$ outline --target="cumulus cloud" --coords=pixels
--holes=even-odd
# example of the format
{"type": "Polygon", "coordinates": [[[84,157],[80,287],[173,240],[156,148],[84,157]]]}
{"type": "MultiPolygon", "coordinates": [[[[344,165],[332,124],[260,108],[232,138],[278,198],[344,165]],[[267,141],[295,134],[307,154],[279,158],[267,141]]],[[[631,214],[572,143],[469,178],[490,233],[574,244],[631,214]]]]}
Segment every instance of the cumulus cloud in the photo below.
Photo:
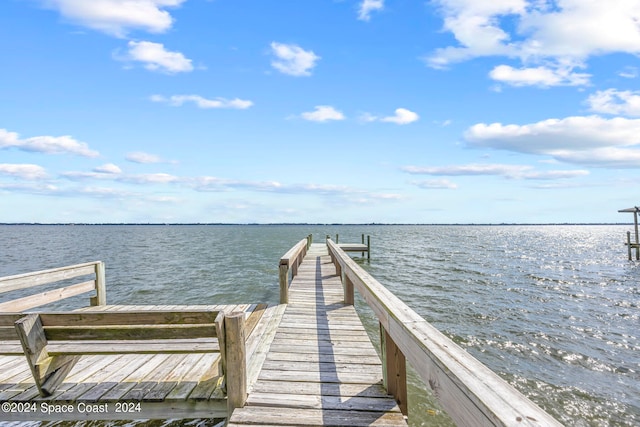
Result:
{"type": "Polygon", "coordinates": [[[166,50],[163,44],[145,41],[128,41],[128,52],[124,55],[120,56],[119,54],[114,55],[115,58],[122,61],[129,61],[140,62],[144,64],[144,68],[151,71],[163,72],[169,74],[174,74],[182,72],[191,72],[194,68],[191,60],[185,57],[182,53],[166,50]]]}
{"type": "Polygon", "coordinates": [[[590,173],[585,170],[563,170],[537,171],[533,166],[527,165],[493,164],[468,164],[462,165],[428,167],[406,166],[401,169],[408,173],[416,175],[449,176],[500,176],[511,179],[542,180],[552,180],[572,178],[588,175],[590,173]]]}
{"type": "Polygon", "coordinates": [[[371,16],[371,13],[375,11],[381,11],[384,7],[384,0],[362,0],[359,6],[358,15],[358,20],[369,21],[371,16]]]}
{"type": "Polygon", "coordinates": [[[70,136],[61,136],[57,137],[51,136],[37,136],[24,139],[21,139],[18,134],[14,132],[10,132],[5,129],[0,129],[0,149],[16,148],[23,151],[50,154],[72,154],[87,157],[95,157],[100,156],[98,152],[90,149],[86,143],[78,141],[70,136]]]}
{"type": "Polygon", "coordinates": [[[40,0],[43,6],[56,10],[65,18],[74,23],[118,37],[125,37],[130,30],[142,30],[154,33],[162,33],[172,27],[173,19],[165,9],[179,6],[186,0],[56,0],[40,0]]]}
{"type": "Polygon", "coordinates": [[[294,44],[287,44],[271,42],[271,52],[275,59],[270,63],[274,68],[283,73],[294,76],[311,76],[311,70],[315,67],[317,62],[321,57],[317,56],[312,50],[305,50],[294,44]]]}
{"type": "Polygon", "coordinates": [[[517,69],[507,65],[498,65],[488,74],[492,79],[504,83],[514,86],[538,86],[542,87],[559,86],[580,86],[588,84],[591,74],[573,72],[573,68],[551,68],[544,66],[517,69]]]}
{"type": "Polygon", "coordinates": [[[640,91],[621,91],[614,89],[607,89],[595,93],[589,96],[586,102],[592,112],[615,115],[634,116],[640,116],[640,91]]]}
{"type": "Polygon", "coordinates": [[[458,44],[438,49],[426,58],[427,65],[436,68],[445,68],[452,64],[478,57],[501,56],[519,59],[527,66],[521,69],[498,69],[496,73],[524,85],[528,82],[535,85],[568,84],[574,85],[587,84],[589,75],[574,73],[573,69],[582,67],[590,56],[614,53],[626,53],[636,55],[640,53],[640,26],[636,25],[640,17],[640,4],[632,0],[621,0],[616,2],[614,7],[608,2],[573,0],[562,0],[555,2],[540,0],[501,0],[482,2],[475,0],[435,0],[444,20],[443,29],[455,37],[458,44]],[[543,65],[541,69],[530,65],[543,65]]]}
{"type": "Polygon", "coordinates": [[[166,103],[173,106],[180,106],[188,102],[194,103],[198,108],[205,109],[246,109],[252,106],[253,102],[248,100],[244,100],[237,98],[231,100],[219,97],[214,99],[207,99],[198,95],[174,95],[168,98],[161,95],[151,95],[150,100],[154,102],[166,103]]]}
{"type": "Polygon", "coordinates": [[[419,115],[416,113],[411,111],[404,108],[397,108],[393,116],[384,117],[379,120],[385,122],[389,122],[397,124],[402,125],[408,124],[416,121],[419,119],[419,115]]]}
{"type": "Polygon", "coordinates": [[[561,119],[551,119],[524,125],[494,123],[490,124],[481,123],[471,126],[463,135],[471,147],[489,148],[530,154],[547,155],[559,161],[593,166],[610,167],[640,167],[640,151],[637,147],[640,143],[640,119],[630,119],[619,117],[608,119],[597,116],[578,116],[561,119]]]}
{"type": "Polygon", "coordinates": [[[337,121],[344,120],[345,118],[344,114],[338,110],[331,106],[325,105],[318,105],[320,106],[315,106],[315,110],[310,112],[305,112],[300,115],[305,120],[318,122],[337,121]]]}
{"type": "Polygon", "coordinates": [[[15,178],[26,180],[37,180],[42,179],[48,177],[44,168],[38,165],[32,164],[0,164],[0,174],[9,176],[15,178]]]}
{"type": "Polygon", "coordinates": [[[405,125],[419,120],[419,115],[416,113],[404,108],[397,108],[393,116],[380,117],[367,112],[363,113],[359,116],[359,121],[365,123],[380,121],[383,122],[394,123],[400,125],[405,125]]]}

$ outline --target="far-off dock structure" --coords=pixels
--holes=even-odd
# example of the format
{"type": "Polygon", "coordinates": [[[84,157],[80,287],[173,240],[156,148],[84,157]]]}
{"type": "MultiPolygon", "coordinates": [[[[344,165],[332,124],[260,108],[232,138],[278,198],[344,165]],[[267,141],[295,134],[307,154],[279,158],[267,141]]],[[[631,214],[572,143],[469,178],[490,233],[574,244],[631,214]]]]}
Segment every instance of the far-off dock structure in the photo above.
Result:
{"type": "Polygon", "coordinates": [[[229,305],[108,305],[103,262],[95,262],[0,278],[0,337],[0,421],[226,418],[228,426],[407,426],[409,414],[406,375],[410,364],[458,426],[512,426],[525,427],[562,426],[559,422],[426,321],[368,273],[343,250],[365,251],[365,244],[344,246],[329,239],[315,244],[310,236],[296,243],[280,260],[280,304],[253,303],[229,305]],[[353,305],[356,290],[378,319],[381,348],[376,351],[353,305]],[[36,311],[45,304],[85,292],[91,294],[90,305],[76,310],[59,312],[36,311]],[[63,287],[42,292],[40,286],[63,281],[63,287]]]}
{"type": "Polygon", "coordinates": [[[640,261],[640,244],[638,222],[638,214],[640,211],[640,207],[634,206],[636,207],[622,209],[617,212],[624,213],[633,213],[634,217],[634,226],[635,240],[636,241],[632,242],[631,237],[631,233],[629,230],[627,233],[627,241],[626,243],[628,251],[628,259],[632,261],[632,249],[635,249],[635,259],[640,261]]]}

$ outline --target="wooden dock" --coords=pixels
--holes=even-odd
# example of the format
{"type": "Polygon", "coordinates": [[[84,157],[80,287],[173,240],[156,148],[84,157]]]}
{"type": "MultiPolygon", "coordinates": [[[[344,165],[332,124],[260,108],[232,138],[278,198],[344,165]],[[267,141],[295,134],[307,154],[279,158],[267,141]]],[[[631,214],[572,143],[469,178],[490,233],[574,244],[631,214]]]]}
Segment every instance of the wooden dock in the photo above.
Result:
{"type": "Polygon", "coordinates": [[[319,244],[312,244],[312,235],[293,246],[279,261],[280,304],[202,305],[152,306],[108,305],[103,262],[95,262],[0,278],[0,295],[18,292],[18,297],[0,302],[0,421],[227,418],[229,426],[406,426],[409,415],[405,365],[410,363],[458,426],[561,426],[557,421],[428,323],[372,277],[344,251],[363,250],[363,246],[334,243],[330,238],[319,244]],[[353,306],[356,290],[378,318],[381,341],[380,356],[375,350],[353,306]],[[48,303],[83,293],[92,293],[89,306],[74,311],[56,312],[29,311],[48,303]],[[64,287],[24,296],[25,291],[62,280],[64,287]]]}
{"type": "Polygon", "coordinates": [[[288,289],[288,303],[272,344],[256,383],[250,387],[246,406],[234,410],[228,426],[265,425],[294,426],[407,426],[406,422],[398,405],[382,386],[383,375],[381,362],[353,306],[345,304],[342,282],[330,258],[325,244],[312,244],[288,289]]]}

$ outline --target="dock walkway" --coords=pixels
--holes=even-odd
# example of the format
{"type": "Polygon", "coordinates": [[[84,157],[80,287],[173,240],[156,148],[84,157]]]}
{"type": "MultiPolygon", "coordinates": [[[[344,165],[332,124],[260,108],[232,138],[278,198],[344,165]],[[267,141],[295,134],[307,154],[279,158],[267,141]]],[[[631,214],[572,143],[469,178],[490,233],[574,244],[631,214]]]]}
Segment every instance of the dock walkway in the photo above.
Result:
{"type": "Polygon", "coordinates": [[[343,285],[330,258],[325,244],[312,244],[289,287],[289,301],[256,382],[250,385],[248,398],[244,407],[235,409],[229,421],[229,426],[261,425],[330,426],[407,426],[406,421],[395,400],[387,394],[382,385],[382,364],[353,306],[344,303],[343,285]]]}

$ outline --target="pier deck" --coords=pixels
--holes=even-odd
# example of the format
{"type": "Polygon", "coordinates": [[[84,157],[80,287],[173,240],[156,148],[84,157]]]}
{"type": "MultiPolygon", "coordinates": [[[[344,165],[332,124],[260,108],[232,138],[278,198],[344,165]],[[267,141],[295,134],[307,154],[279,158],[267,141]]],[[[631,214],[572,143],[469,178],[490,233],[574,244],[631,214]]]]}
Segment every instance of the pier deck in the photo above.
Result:
{"type": "MultiPolygon", "coordinates": [[[[227,401],[221,386],[222,381],[219,372],[220,353],[194,353],[190,354],[142,354],[84,355],[71,370],[64,381],[50,397],[40,397],[28,364],[24,356],[0,355],[0,402],[11,403],[0,414],[0,420],[48,420],[176,418],[227,418],[227,401]]],[[[241,304],[237,305],[183,305],[179,306],[123,305],[109,305],[89,307],[77,311],[98,311],[183,310],[207,310],[245,313],[247,360],[247,381],[255,381],[264,357],[260,349],[265,347],[274,336],[267,331],[279,318],[278,312],[284,307],[276,305],[241,304]]]]}
{"type": "Polygon", "coordinates": [[[382,364],[353,306],[344,303],[343,286],[324,244],[312,244],[289,287],[289,300],[262,368],[255,383],[250,386],[248,398],[245,407],[235,409],[230,419],[229,426],[263,425],[328,426],[348,425],[353,426],[407,426],[406,422],[395,400],[386,393],[382,385],[382,364]]]}

